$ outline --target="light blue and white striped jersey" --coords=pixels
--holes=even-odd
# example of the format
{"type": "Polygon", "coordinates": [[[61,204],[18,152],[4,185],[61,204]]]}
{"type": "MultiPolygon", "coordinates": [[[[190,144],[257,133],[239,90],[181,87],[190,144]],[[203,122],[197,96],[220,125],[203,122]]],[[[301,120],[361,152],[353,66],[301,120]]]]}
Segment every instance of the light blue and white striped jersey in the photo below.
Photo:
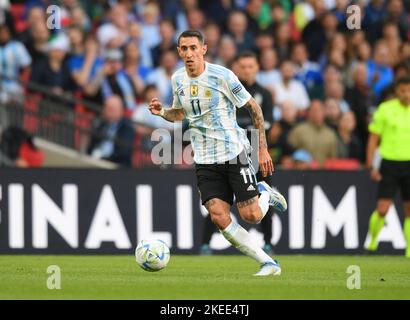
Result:
{"type": "Polygon", "coordinates": [[[24,45],[18,41],[11,40],[4,46],[0,46],[0,74],[5,78],[0,78],[0,101],[2,97],[8,93],[18,94],[22,94],[22,88],[18,81],[20,74],[20,69],[27,67],[31,64],[32,61],[30,56],[24,45]]]}
{"type": "Polygon", "coordinates": [[[246,90],[233,72],[224,67],[206,62],[205,69],[201,75],[195,78],[190,78],[184,67],[175,72],[172,77],[173,99],[173,108],[183,108],[185,115],[189,122],[191,143],[194,154],[194,161],[198,164],[209,164],[225,162],[233,159],[244,150],[250,152],[250,144],[247,138],[245,130],[239,127],[236,120],[236,108],[242,107],[251,99],[251,95],[246,90]]]}

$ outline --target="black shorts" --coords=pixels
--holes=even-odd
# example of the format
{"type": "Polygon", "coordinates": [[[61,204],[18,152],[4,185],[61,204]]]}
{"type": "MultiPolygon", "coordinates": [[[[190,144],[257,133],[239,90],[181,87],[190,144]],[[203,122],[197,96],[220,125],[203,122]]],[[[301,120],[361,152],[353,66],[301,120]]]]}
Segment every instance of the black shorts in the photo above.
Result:
{"type": "Polygon", "coordinates": [[[398,161],[382,160],[380,171],[383,179],[379,182],[378,189],[378,199],[384,198],[385,199],[394,199],[396,195],[398,189],[400,188],[403,201],[410,201],[410,161],[398,161]]]}
{"type": "Polygon", "coordinates": [[[249,159],[243,151],[239,156],[232,160],[224,163],[216,164],[196,164],[197,185],[200,193],[201,199],[203,205],[209,200],[213,198],[218,198],[232,205],[233,203],[233,196],[235,196],[237,202],[245,201],[259,195],[256,177],[252,166],[249,159]]]}

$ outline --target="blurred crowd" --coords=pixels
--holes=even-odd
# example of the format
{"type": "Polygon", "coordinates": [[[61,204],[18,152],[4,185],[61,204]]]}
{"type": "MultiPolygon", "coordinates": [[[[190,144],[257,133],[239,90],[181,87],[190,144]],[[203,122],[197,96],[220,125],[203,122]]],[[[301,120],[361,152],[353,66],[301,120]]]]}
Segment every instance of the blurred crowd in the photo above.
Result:
{"type": "Polygon", "coordinates": [[[12,96],[20,96],[24,89],[17,79],[22,77],[45,86],[56,95],[74,96],[93,101],[102,106],[101,120],[95,127],[101,137],[90,142],[89,153],[95,157],[110,160],[130,167],[133,150],[114,143],[113,138],[132,142],[138,136],[142,137],[148,151],[151,132],[156,128],[166,126],[165,122],[149,115],[146,106],[152,97],[157,97],[167,105],[172,103],[171,75],[182,65],[175,48],[177,36],[185,29],[195,29],[203,32],[208,49],[206,57],[207,61],[225,66],[240,74],[236,57],[245,52],[254,52],[257,58],[256,81],[269,91],[271,98],[263,113],[271,115],[267,130],[268,143],[274,163],[285,168],[329,168],[336,166],[356,168],[364,161],[369,119],[380,102],[393,96],[392,85],[399,76],[410,74],[410,1],[396,0],[364,0],[360,1],[338,0],[214,0],[210,1],[192,0],[103,0],[93,1],[71,0],[52,1],[42,0],[15,1],[1,0],[0,5],[0,92],[0,101],[7,101],[12,96]],[[361,29],[350,30],[347,26],[347,9],[353,3],[361,8],[361,29]],[[47,8],[53,4],[58,5],[61,25],[57,27],[47,8]]]}

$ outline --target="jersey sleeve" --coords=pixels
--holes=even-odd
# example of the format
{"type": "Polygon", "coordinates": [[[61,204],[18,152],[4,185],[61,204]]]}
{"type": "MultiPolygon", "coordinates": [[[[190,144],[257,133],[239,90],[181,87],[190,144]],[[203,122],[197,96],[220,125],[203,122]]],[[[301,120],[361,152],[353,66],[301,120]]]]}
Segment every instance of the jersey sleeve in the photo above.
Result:
{"type": "Polygon", "coordinates": [[[226,79],[227,91],[228,95],[231,99],[234,105],[239,108],[243,106],[250,100],[252,96],[250,94],[244,87],[235,74],[231,71],[229,71],[226,79]]]}
{"type": "Polygon", "coordinates": [[[374,112],[372,121],[369,125],[369,132],[379,135],[381,135],[383,131],[385,120],[385,109],[383,105],[384,104],[380,105],[378,109],[374,112]]]}
{"type": "Polygon", "coordinates": [[[182,107],[182,105],[178,95],[178,89],[177,82],[175,78],[175,76],[173,76],[171,80],[171,81],[173,96],[172,108],[181,109],[182,107]]]}
{"type": "Polygon", "coordinates": [[[25,47],[22,43],[18,42],[16,42],[16,48],[18,53],[18,57],[20,69],[21,68],[29,67],[32,62],[31,56],[30,55],[25,47]]]}

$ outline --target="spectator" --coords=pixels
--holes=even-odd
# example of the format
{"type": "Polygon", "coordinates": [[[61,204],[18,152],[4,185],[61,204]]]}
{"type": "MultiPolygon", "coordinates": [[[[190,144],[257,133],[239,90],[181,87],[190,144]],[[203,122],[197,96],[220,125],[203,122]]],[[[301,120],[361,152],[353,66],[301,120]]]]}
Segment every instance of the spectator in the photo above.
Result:
{"type": "Polygon", "coordinates": [[[338,21],[335,15],[329,12],[323,12],[323,5],[321,0],[314,1],[315,18],[309,22],[307,26],[303,29],[302,38],[308,50],[310,59],[313,61],[317,62],[324,50],[326,43],[336,34],[338,26],[338,21]]]}
{"type": "Polygon", "coordinates": [[[284,22],[279,24],[275,30],[275,48],[278,55],[279,61],[281,62],[289,58],[290,57],[291,49],[291,37],[290,28],[288,24],[289,23],[284,22]]]}
{"type": "Polygon", "coordinates": [[[363,62],[367,62],[371,58],[372,54],[372,48],[370,44],[366,41],[365,41],[360,44],[359,44],[358,48],[357,57],[358,61],[363,62]]]}
{"type": "Polygon", "coordinates": [[[410,42],[404,42],[401,47],[400,50],[400,63],[409,64],[410,64],[410,42]]]}
{"type": "Polygon", "coordinates": [[[126,41],[129,35],[129,28],[128,23],[129,21],[128,14],[123,4],[117,4],[112,7],[108,13],[108,21],[104,24],[99,27],[97,31],[97,38],[102,49],[105,50],[106,48],[111,49],[117,48],[123,45],[126,41]]]}
{"type": "Polygon", "coordinates": [[[364,13],[363,25],[363,29],[366,31],[367,37],[370,41],[374,42],[377,37],[377,27],[382,21],[385,14],[385,0],[370,0],[370,1],[365,8],[364,13]]]}
{"type": "Polygon", "coordinates": [[[275,49],[271,48],[270,49],[266,49],[262,51],[260,58],[260,66],[261,70],[257,73],[257,81],[263,86],[268,89],[274,94],[274,86],[276,83],[280,83],[281,79],[281,75],[279,70],[277,68],[278,58],[275,49]]]}
{"type": "Polygon", "coordinates": [[[46,25],[46,22],[39,21],[33,25],[30,29],[31,37],[29,41],[25,45],[32,59],[32,65],[34,66],[42,60],[47,60],[47,55],[45,49],[50,37],[50,32],[46,25]]]}
{"type": "Polygon", "coordinates": [[[260,14],[262,9],[262,1],[260,0],[249,0],[247,4],[245,10],[245,12],[247,20],[247,24],[249,27],[249,29],[252,33],[254,35],[258,34],[263,28],[260,24],[259,21],[260,14]]]}
{"type": "Polygon", "coordinates": [[[292,156],[293,164],[292,169],[299,170],[307,170],[312,169],[313,164],[314,162],[312,157],[310,153],[307,151],[303,149],[299,149],[293,152],[292,156]]]}
{"type": "Polygon", "coordinates": [[[334,34],[332,39],[330,39],[325,49],[319,60],[320,65],[323,67],[328,64],[332,64],[337,66],[341,70],[346,67],[346,63],[345,59],[347,56],[347,43],[345,38],[342,33],[338,32],[334,34]]]}
{"type": "Polygon", "coordinates": [[[307,93],[305,88],[302,83],[298,80],[294,80],[295,72],[295,67],[292,61],[284,61],[281,66],[281,80],[279,83],[275,83],[273,87],[274,89],[274,94],[275,104],[279,105],[286,101],[292,101],[298,110],[298,112],[306,110],[308,108],[310,101],[307,93]]]}
{"type": "Polygon", "coordinates": [[[105,51],[103,65],[98,68],[89,82],[84,88],[85,93],[89,96],[97,100],[97,102],[102,103],[109,97],[113,95],[117,95],[121,97],[127,111],[131,111],[135,109],[137,96],[139,95],[138,89],[133,81],[123,69],[122,61],[123,59],[123,55],[121,51],[117,49],[113,49],[105,51]]]}
{"type": "Polygon", "coordinates": [[[68,35],[70,40],[70,44],[71,50],[68,60],[68,66],[73,79],[79,87],[83,87],[87,82],[90,77],[92,70],[96,68],[98,63],[100,62],[98,58],[98,43],[91,37],[85,39],[84,33],[80,28],[76,27],[70,27],[68,30],[68,35]]]}
{"type": "MultiPolygon", "coordinates": [[[[144,99],[142,103],[138,104],[132,116],[132,119],[135,123],[134,127],[139,137],[141,137],[141,151],[146,152],[150,152],[154,145],[151,139],[151,135],[155,129],[165,129],[170,131],[169,138],[172,135],[174,128],[178,128],[182,125],[179,123],[164,122],[160,117],[154,117],[149,110],[149,104],[153,98],[159,97],[159,92],[157,88],[154,84],[146,86],[144,93],[144,99]]],[[[172,143],[171,139],[166,141],[162,140],[161,143],[172,143]]],[[[167,139],[167,136],[163,136],[163,139],[167,139]]]]}
{"type": "Polygon", "coordinates": [[[294,149],[288,142],[288,137],[289,133],[297,124],[297,110],[294,105],[292,101],[285,101],[280,107],[280,111],[281,117],[279,121],[274,122],[267,138],[269,149],[272,159],[275,164],[286,162],[286,158],[290,157],[294,149]]]}
{"type": "Polygon", "coordinates": [[[356,120],[353,112],[349,111],[342,114],[339,121],[338,125],[337,134],[337,158],[342,158],[355,159],[363,163],[364,161],[364,148],[359,139],[354,132],[356,124],[356,120]]]}
{"type": "Polygon", "coordinates": [[[168,105],[172,105],[172,100],[173,94],[171,84],[171,76],[175,71],[178,65],[178,58],[174,50],[169,50],[162,55],[160,66],[154,70],[148,77],[147,82],[149,84],[155,84],[160,92],[159,99],[168,105]]]}
{"type": "Polygon", "coordinates": [[[272,4],[270,12],[270,14],[272,22],[270,26],[269,27],[271,31],[277,30],[279,25],[284,24],[288,24],[289,28],[291,26],[289,22],[289,12],[286,11],[284,7],[286,2],[287,1],[282,1],[279,3],[277,2],[272,4]]]}
{"type": "Polygon", "coordinates": [[[363,30],[353,30],[351,33],[347,34],[347,49],[346,49],[349,62],[353,63],[357,62],[358,58],[359,45],[366,41],[365,34],[363,30]]]}
{"type": "MultiPolygon", "coordinates": [[[[222,26],[226,23],[226,18],[231,10],[235,7],[237,7],[237,4],[235,4],[235,1],[215,0],[211,1],[199,1],[200,8],[204,11],[208,21],[212,20],[218,25],[222,26]]],[[[186,1],[186,0],[181,2],[186,2],[197,3],[197,0],[193,1],[186,1]]]]}
{"type": "Polygon", "coordinates": [[[10,10],[10,5],[9,0],[2,0],[4,1],[0,1],[0,24],[5,24],[8,28],[13,38],[16,36],[16,29],[15,23],[13,18],[14,18],[10,10]]]}
{"type": "Polygon", "coordinates": [[[229,36],[225,35],[221,39],[219,46],[218,54],[218,58],[215,61],[215,63],[226,67],[229,67],[235,58],[237,54],[237,51],[234,40],[229,36]]]}
{"type": "Polygon", "coordinates": [[[31,63],[31,57],[22,43],[11,38],[11,34],[9,28],[6,24],[0,24],[0,55],[1,59],[0,68],[0,102],[4,102],[12,100],[19,100],[22,98],[23,90],[19,82],[21,74],[28,71],[31,63]]]}
{"type": "Polygon", "coordinates": [[[164,52],[169,51],[176,51],[175,32],[175,27],[169,19],[161,21],[159,26],[159,30],[161,37],[161,41],[158,45],[151,49],[152,61],[154,67],[158,67],[160,63],[160,59],[164,52]]]}
{"type": "Polygon", "coordinates": [[[138,46],[140,54],[141,60],[140,62],[143,67],[147,68],[151,68],[153,64],[152,60],[151,49],[148,48],[142,37],[142,33],[140,24],[136,22],[131,22],[129,26],[129,38],[128,42],[132,42],[136,44],[138,46]]]}
{"type": "Polygon", "coordinates": [[[107,98],[104,104],[103,115],[102,119],[96,126],[93,132],[93,136],[88,149],[88,152],[92,157],[114,162],[124,166],[131,166],[132,160],[132,156],[133,144],[135,136],[135,132],[130,121],[124,117],[124,108],[121,97],[114,95],[107,98]]]}
{"type": "Polygon", "coordinates": [[[207,47],[207,51],[206,55],[207,61],[211,62],[215,60],[218,56],[218,50],[220,42],[221,35],[219,26],[215,23],[211,22],[206,25],[204,30],[204,34],[206,41],[207,47]]]}
{"type": "MultiPolygon", "coordinates": [[[[181,0],[181,7],[178,11],[178,12],[174,17],[177,31],[177,35],[188,29],[189,27],[187,19],[187,12],[193,9],[199,8],[198,7],[198,0],[181,0]]],[[[169,16],[166,18],[170,18],[169,16]]]]}
{"type": "Polygon", "coordinates": [[[232,11],[228,17],[228,22],[227,24],[229,33],[232,37],[236,46],[238,53],[244,52],[245,51],[252,50],[254,45],[253,37],[250,31],[247,30],[247,21],[246,17],[244,13],[240,11],[232,11]]]}
{"type": "Polygon", "coordinates": [[[301,1],[297,2],[294,8],[293,13],[293,14],[295,18],[295,23],[298,30],[301,31],[306,27],[306,25],[316,17],[320,16],[324,11],[325,7],[323,1],[319,1],[320,5],[320,7],[315,10],[314,9],[314,5],[315,0],[309,0],[305,1],[301,1]]]}
{"type": "Polygon", "coordinates": [[[337,130],[338,125],[342,112],[340,108],[339,104],[337,100],[333,98],[327,98],[324,103],[325,111],[325,120],[326,124],[336,132],[337,130]]]}
{"type": "Polygon", "coordinates": [[[383,90],[390,85],[393,81],[393,71],[390,65],[390,51],[388,47],[382,42],[378,42],[375,47],[374,55],[373,56],[373,60],[368,61],[367,65],[368,71],[368,84],[372,90],[375,96],[379,99],[383,90]]]}
{"type": "Polygon", "coordinates": [[[91,22],[89,18],[84,10],[80,5],[75,5],[71,10],[71,21],[70,26],[78,28],[84,32],[89,32],[91,28],[91,22]]]}
{"type": "Polygon", "coordinates": [[[259,57],[267,50],[271,50],[274,46],[274,38],[271,33],[265,31],[257,34],[256,33],[255,40],[255,51],[259,57]]]}
{"type": "Polygon", "coordinates": [[[308,120],[296,126],[289,134],[288,141],[294,148],[299,149],[301,148],[307,150],[312,156],[315,161],[321,166],[323,165],[326,159],[336,158],[337,154],[337,138],[335,133],[325,123],[325,116],[323,103],[319,100],[313,100],[308,110],[307,119],[308,120]]]}
{"type": "Polygon", "coordinates": [[[143,92],[145,88],[145,84],[151,71],[153,71],[149,68],[147,68],[140,64],[140,54],[138,46],[135,42],[128,42],[124,47],[124,71],[132,81],[136,90],[139,96],[143,92]]]}
{"type": "Polygon", "coordinates": [[[350,106],[346,100],[344,98],[344,87],[341,81],[335,81],[333,82],[326,82],[325,85],[325,98],[331,98],[336,100],[342,112],[346,112],[350,110],[350,106]]]}
{"type": "Polygon", "coordinates": [[[36,36],[36,32],[33,28],[37,25],[41,25],[45,27],[46,27],[46,19],[45,10],[40,6],[32,6],[32,7],[28,9],[27,16],[27,21],[26,19],[27,24],[25,30],[18,35],[18,40],[22,42],[26,47],[29,51],[30,51],[28,47],[32,44],[33,40],[33,37],[36,36]]]}
{"type": "Polygon", "coordinates": [[[296,68],[295,78],[303,83],[305,87],[308,92],[310,98],[318,98],[320,90],[323,84],[323,78],[321,73],[319,64],[309,61],[308,57],[308,53],[306,47],[303,43],[296,43],[292,50],[292,60],[295,64],[296,68]]]}
{"type": "Polygon", "coordinates": [[[44,163],[44,153],[35,146],[33,139],[33,137],[24,130],[18,127],[12,126],[5,129],[2,133],[0,141],[0,166],[4,165],[22,168],[30,168],[41,167],[44,163]]]}
{"type": "Polygon", "coordinates": [[[160,28],[159,29],[160,16],[160,12],[159,7],[157,3],[153,1],[149,1],[144,5],[143,10],[143,18],[141,24],[142,35],[142,39],[149,49],[151,49],[161,43],[160,28]]]}
{"type": "Polygon", "coordinates": [[[187,17],[188,29],[197,30],[201,31],[202,33],[205,26],[205,21],[206,23],[205,17],[202,11],[196,8],[195,9],[191,9],[187,11],[187,17]]]}
{"type": "Polygon", "coordinates": [[[347,8],[349,4],[350,0],[336,0],[336,4],[334,8],[330,11],[337,17],[339,24],[339,25],[344,26],[346,25],[347,13],[347,8]]]}
{"type": "MultiPolygon", "coordinates": [[[[399,33],[402,40],[404,41],[408,40],[408,32],[410,27],[409,22],[408,16],[403,5],[403,0],[387,0],[386,13],[384,18],[386,22],[390,22],[395,25],[399,28],[399,33]]],[[[379,30],[383,27],[380,23],[379,30]]]]}
{"type": "Polygon", "coordinates": [[[368,130],[369,116],[372,109],[375,105],[374,97],[367,83],[367,67],[365,63],[357,63],[354,67],[352,72],[353,86],[347,89],[346,94],[346,99],[351,107],[351,109],[354,113],[357,121],[356,133],[362,145],[365,147],[368,136],[368,130]]]}
{"type": "Polygon", "coordinates": [[[388,22],[384,24],[382,31],[383,37],[382,35],[381,41],[389,48],[390,52],[390,62],[392,66],[396,66],[399,62],[400,56],[400,49],[402,45],[402,41],[400,37],[399,27],[393,22],[388,22]]]}

